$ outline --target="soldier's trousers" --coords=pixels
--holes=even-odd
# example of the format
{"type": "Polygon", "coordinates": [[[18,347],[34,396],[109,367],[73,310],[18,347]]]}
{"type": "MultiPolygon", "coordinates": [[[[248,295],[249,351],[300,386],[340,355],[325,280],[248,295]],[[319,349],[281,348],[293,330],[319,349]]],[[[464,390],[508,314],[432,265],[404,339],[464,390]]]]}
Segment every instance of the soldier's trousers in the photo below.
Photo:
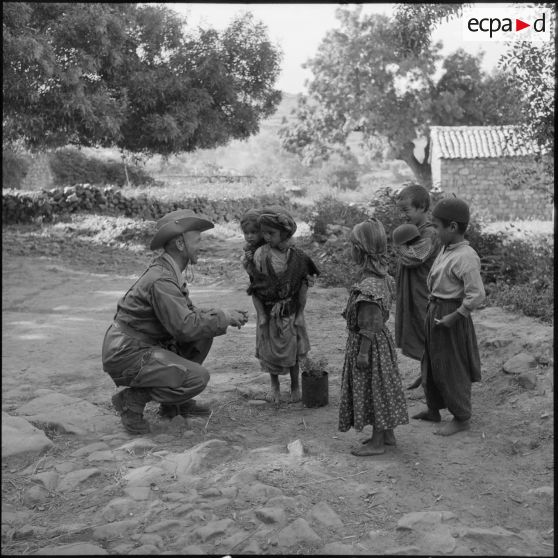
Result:
{"type": "Polygon", "coordinates": [[[175,346],[176,352],[160,346],[151,344],[146,340],[137,336],[133,337],[124,332],[121,326],[115,322],[108,329],[104,338],[102,352],[103,368],[111,377],[117,386],[126,386],[134,388],[148,388],[152,399],[157,402],[177,404],[185,402],[203,391],[209,380],[210,374],[202,365],[212,345],[213,338],[202,339],[191,343],[175,346]]]}

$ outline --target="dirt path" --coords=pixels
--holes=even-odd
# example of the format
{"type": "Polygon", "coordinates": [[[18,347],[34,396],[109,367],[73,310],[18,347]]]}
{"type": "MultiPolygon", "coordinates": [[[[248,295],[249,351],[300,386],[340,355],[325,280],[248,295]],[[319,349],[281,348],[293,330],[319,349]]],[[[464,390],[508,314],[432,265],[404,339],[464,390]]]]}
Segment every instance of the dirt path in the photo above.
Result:
{"type": "MultiPolygon", "coordinates": [[[[315,410],[284,402],[278,410],[258,400],[269,382],[254,357],[254,311],[244,291],[244,278],[230,252],[240,244],[213,239],[207,246],[213,257],[202,263],[191,293],[196,305],[250,309],[250,324],[216,339],[206,364],[213,377],[202,399],[213,403],[214,415],[208,420],[160,422],[151,403],[146,411],[155,428],[147,440],[126,451],[121,446],[134,440],[123,432],[109,402],[115,388],[100,366],[101,341],[118,299],[142,267],[147,256],[76,245],[73,252],[59,243],[49,256],[36,257],[17,235],[4,232],[2,411],[18,416],[23,405],[49,390],[92,403],[113,420],[113,431],[79,436],[48,430],[55,446],[28,468],[3,467],[3,552],[12,554],[108,552],[112,554],[157,553],[454,554],[553,555],[553,470],[552,327],[494,308],[482,309],[475,317],[483,367],[483,382],[473,386],[473,429],[448,439],[432,435],[433,426],[415,421],[396,430],[397,446],[374,458],[353,458],[348,449],[365,436],[337,431],[337,407],[345,334],[341,313],[347,296],[343,289],[313,288],[306,313],[314,356],[327,356],[330,364],[330,405],[315,410]],[[516,377],[502,373],[502,363],[522,350],[538,358],[533,389],[521,388],[516,377]],[[147,483],[135,483],[127,475],[148,465],[153,470],[186,454],[189,465],[147,483]],[[52,484],[41,497],[30,489],[54,473],[61,481],[90,467],[98,472],[73,487],[52,484]],[[306,452],[300,456],[286,445],[300,439],[306,452]],[[210,272],[221,278],[211,283],[210,272]]],[[[418,364],[401,356],[400,368],[405,385],[415,378],[418,364]]],[[[424,406],[421,392],[408,392],[409,415],[424,406]]],[[[44,254],[46,240],[37,239],[35,248],[44,254]]]]}

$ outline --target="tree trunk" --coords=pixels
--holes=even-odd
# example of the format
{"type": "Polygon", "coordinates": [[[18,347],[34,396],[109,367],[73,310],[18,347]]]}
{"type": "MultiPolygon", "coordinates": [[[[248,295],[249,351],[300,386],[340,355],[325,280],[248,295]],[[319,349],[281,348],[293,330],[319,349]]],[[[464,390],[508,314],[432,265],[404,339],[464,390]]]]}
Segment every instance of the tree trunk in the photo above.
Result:
{"type": "Polygon", "coordinates": [[[432,175],[430,162],[428,163],[430,142],[428,142],[425,148],[425,154],[424,161],[421,163],[417,160],[414,154],[414,143],[410,141],[404,144],[397,152],[395,158],[404,161],[409,166],[418,182],[429,190],[432,186],[432,175]]]}

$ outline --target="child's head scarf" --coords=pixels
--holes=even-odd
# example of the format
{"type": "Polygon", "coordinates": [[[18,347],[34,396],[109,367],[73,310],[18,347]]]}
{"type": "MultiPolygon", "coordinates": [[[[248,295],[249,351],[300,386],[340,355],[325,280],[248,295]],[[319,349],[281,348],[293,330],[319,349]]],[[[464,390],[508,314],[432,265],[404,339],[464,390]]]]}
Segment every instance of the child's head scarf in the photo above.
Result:
{"type": "Polygon", "coordinates": [[[381,222],[373,217],[368,220],[355,225],[350,234],[350,240],[358,249],[362,257],[362,271],[373,273],[378,276],[383,277],[387,274],[387,266],[388,262],[387,255],[387,240],[385,231],[381,222]]]}
{"type": "Polygon", "coordinates": [[[259,223],[285,232],[287,233],[289,238],[292,237],[297,228],[296,222],[288,212],[282,208],[274,206],[263,209],[260,216],[259,223]]]}
{"type": "Polygon", "coordinates": [[[250,223],[256,225],[259,229],[259,218],[261,214],[261,210],[253,208],[245,212],[240,219],[240,223],[241,229],[244,229],[246,225],[250,223]]]}

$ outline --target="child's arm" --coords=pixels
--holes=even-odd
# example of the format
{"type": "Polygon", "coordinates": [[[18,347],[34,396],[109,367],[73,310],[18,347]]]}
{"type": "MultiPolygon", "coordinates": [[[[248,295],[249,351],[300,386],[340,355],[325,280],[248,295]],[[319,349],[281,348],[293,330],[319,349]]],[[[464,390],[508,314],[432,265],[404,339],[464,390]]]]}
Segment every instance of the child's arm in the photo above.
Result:
{"type": "Polygon", "coordinates": [[[307,301],[308,285],[306,281],[303,281],[298,293],[298,307],[297,312],[295,318],[295,325],[304,325],[303,320],[304,311],[307,301]]]}
{"type": "Polygon", "coordinates": [[[252,299],[257,315],[257,320],[259,325],[264,325],[267,321],[267,315],[266,315],[263,303],[256,295],[252,295],[252,299]]]}
{"type": "Polygon", "coordinates": [[[401,264],[405,267],[417,267],[421,265],[431,257],[431,255],[437,252],[439,248],[439,244],[436,238],[429,237],[425,237],[410,245],[405,244],[399,245],[394,245],[394,249],[398,257],[401,264]]]}
{"type": "Polygon", "coordinates": [[[472,311],[478,307],[485,299],[485,292],[480,271],[480,260],[477,254],[467,254],[460,263],[457,270],[457,274],[459,278],[463,283],[464,297],[461,305],[453,312],[435,321],[436,325],[442,325],[446,327],[452,327],[462,315],[464,317],[469,317],[472,311]]]}
{"type": "Polygon", "coordinates": [[[359,352],[357,356],[357,366],[369,366],[368,356],[370,347],[374,335],[380,332],[384,325],[381,309],[378,304],[370,302],[363,301],[358,303],[357,316],[357,321],[361,338],[361,342],[359,352]]]}

